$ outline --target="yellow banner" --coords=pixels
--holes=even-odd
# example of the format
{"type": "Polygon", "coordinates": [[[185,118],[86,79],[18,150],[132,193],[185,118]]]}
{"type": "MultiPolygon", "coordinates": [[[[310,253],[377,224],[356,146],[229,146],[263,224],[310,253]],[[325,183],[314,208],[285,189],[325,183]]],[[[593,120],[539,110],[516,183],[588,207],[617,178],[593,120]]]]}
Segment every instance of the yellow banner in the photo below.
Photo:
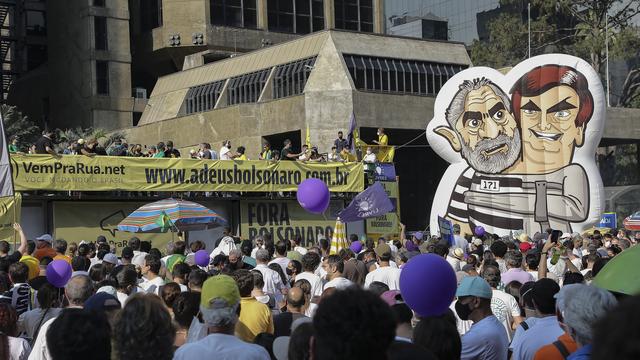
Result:
{"type": "Polygon", "coordinates": [[[0,239],[10,241],[8,242],[13,243],[16,234],[13,228],[13,223],[19,223],[20,221],[21,208],[22,198],[20,193],[15,193],[15,197],[6,197],[0,198],[0,239]]]}
{"type": "Polygon", "coordinates": [[[398,221],[399,217],[399,187],[397,182],[380,181],[396,210],[375,218],[370,218],[366,220],[366,224],[367,234],[372,235],[381,236],[397,234],[399,231],[399,225],[398,221]]]}
{"type": "Polygon", "coordinates": [[[293,161],[260,161],[165,159],[148,158],[70,155],[55,157],[48,155],[11,155],[15,189],[21,191],[31,190],[74,191],[108,191],[112,190],[135,191],[217,191],[262,192],[296,191],[299,183],[308,178],[318,178],[325,182],[332,192],[361,192],[364,187],[363,163],[304,163],[293,161]]]}
{"type": "Polygon", "coordinates": [[[292,240],[295,236],[301,235],[304,246],[316,245],[319,238],[324,237],[330,240],[336,221],[336,217],[329,214],[335,214],[343,208],[343,204],[338,201],[331,203],[324,215],[317,215],[306,212],[296,201],[245,200],[240,203],[241,228],[241,237],[251,239],[258,235],[271,234],[274,242],[292,240]]]}

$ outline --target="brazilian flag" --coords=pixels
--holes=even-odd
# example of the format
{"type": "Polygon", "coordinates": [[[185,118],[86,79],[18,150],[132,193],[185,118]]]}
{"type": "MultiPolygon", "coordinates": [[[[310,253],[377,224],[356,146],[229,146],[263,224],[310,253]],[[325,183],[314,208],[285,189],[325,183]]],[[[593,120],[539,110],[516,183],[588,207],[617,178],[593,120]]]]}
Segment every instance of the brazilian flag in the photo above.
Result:
{"type": "Polygon", "coordinates": [[[164,233],[171,229],[174,226],[169,216],[163,211],[158,218],[157,218],[155,223],[160,227],[160,231],[164,233]]]}

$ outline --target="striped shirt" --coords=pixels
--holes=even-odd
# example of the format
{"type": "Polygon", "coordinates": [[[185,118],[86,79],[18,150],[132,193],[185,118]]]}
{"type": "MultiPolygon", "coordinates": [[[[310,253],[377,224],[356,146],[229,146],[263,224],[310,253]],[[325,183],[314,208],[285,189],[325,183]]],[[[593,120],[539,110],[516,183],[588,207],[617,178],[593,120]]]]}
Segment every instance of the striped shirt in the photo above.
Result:
{"type": "Polygon", "coordinates": [[[570,222],[581,222],[587,218],[589,207],[589,185],[585,170],[578,164],[571,164],[554,172],[536,175],[499,175],[479,173],[470,168],[466,169],[458,179],[447,210],[447,216],[461,222],[468,222],[472,230],[477,226],[483,226],[486,232],[506,236],[517,230],[522,230],[526,233],[542,232],[549,228],[556,229],[565,232],[571,232],[570,222]]]}

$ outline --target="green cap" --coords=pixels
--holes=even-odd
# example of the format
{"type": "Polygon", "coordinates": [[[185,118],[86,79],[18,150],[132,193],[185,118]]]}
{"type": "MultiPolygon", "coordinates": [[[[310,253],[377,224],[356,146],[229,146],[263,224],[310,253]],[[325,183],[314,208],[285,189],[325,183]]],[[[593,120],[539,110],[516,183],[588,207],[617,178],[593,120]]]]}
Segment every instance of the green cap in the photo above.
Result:
{"type": "Polygon", "coordinates": [[[215,299],[223,300],[226,304],[226,306],[232,306],[240,302],[240,297],[239,290],[235,281],[230,277],[226,275],[218,275],[209,278],[204,283],[202,287],[201,298],[201,305],[208,308],[215,307],[212,303],[215,299]]]}

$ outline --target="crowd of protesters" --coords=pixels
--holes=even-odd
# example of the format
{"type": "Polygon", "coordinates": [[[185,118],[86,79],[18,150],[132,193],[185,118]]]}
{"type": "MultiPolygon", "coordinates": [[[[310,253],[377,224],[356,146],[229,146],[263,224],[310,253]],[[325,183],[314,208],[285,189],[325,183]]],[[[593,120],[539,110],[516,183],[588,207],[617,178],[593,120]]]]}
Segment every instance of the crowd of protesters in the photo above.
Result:
{"type": "Polygon", "coordinates": [[[117,254],[104,236],[93,242],[69,243],[46,234],[28,241],[19,224],[13,225],[21,241],[12,252],[9,243],[0,240],[0,359],[17,359],[367,359],[632,359],[640,356],[635,337],[640,311],[640,298],[599,288],[590,282],[611,260],[636,246],[640,235],[624,232],[586,235],[552,232],[499,238],[487,234],[481,237],[461,237],[457,227],[452,244],[416,231],[407,237],[403,228],[400,237],[372,239],[351,234],[348,247],[331,254],[329,240],[320,238],[317,244],[307,244],[299,235],[288,241],[275,241],[268,235],[245,240],[233,236],[228,228],[209,250],[202,241],[174,241],[161,250],[135,237],[117,254]],[[431,253],[446,259],[456,274],[458,286],[449,310],[437,316],[418,317],[404,301],[399,282],[404,267],[422,253],[431,253]],[[54,287],[48,279],[48,265],[56,260],[69,262],[74,271],[63,289],[54,287]],[[197,255],[201,249],[209,253],[204,262],[197,255]]]}
{"type": "MultiPolygon", "coordinates": [[[[230,140],[223,141],[220,148],[213,148],[210,143],[200,143],[197,148],[190,149],[188,154],[183,155],[179,150],[174,147],[173,141],[160,142],[155,145],[128,144],[125,140],[117,140],[106,148],[100,145],[96,139],[79,139],[73,142],[61,151],[56,151],[56,140],[54,131],[46,131],[39,140],[29,148],[27,152],[33,154],[70,155],[81,155],[92,156],[101,155],[158,158],[175,158],[188,157],[192,159],[231,160],[250,160],[244,146],[237,146],[234,151],[230,140]]],[[[376,155],[374,148],[368,147],[360,155],[352,141],[346,139],[342,131],[339,131],[331,150],[325,153],[319,152],[318,148],[309,144],[303,144],[299,151],[293,148],[293,142],[288,139],[284,141],[280,150],[273,149],[268,141],[263,141],[262,151],[253,159],[274,161],[283,160],[310,162],[346,162],[355,161],[359,158],[366,163],[374,163],[380,160],[376,155]]],[[[381,127],[377,132],[378,138],[372,141],[379,146],[386,147],[388,143],[388,137],[381,127]]],[[[23,152],[18,146],[18,136],[12,136],[9,140],[9,150],[13,153],[23,152]]]]}

